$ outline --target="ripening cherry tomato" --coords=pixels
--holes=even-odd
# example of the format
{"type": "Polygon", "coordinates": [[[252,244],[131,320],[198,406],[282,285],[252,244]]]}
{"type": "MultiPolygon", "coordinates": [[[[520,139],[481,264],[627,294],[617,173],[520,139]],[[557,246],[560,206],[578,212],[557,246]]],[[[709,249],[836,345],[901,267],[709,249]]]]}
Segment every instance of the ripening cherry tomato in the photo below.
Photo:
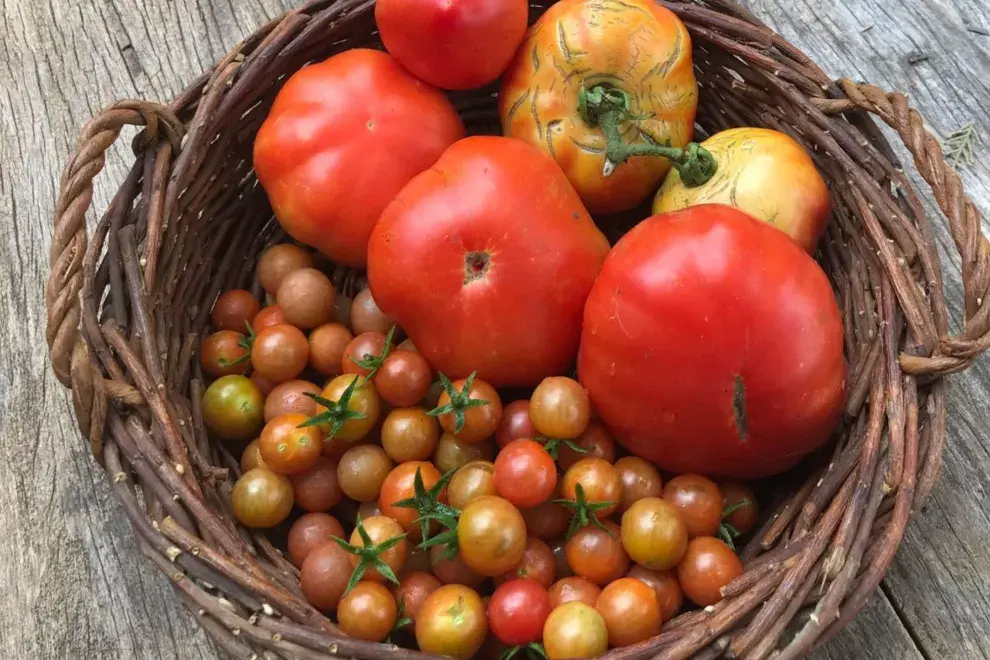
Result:
{"type": "Polygon", "coordinates": [[[367,332],[356,335],[345,348],[341,361],[341,369],[344,374],[358,374],[366,377],[372,369],[360,367],[358,363],[367,358],[380,356],[384,350],[386,342],[386,335],[378,332],[367,332]]]}
{"type": "Polygon", "coordinates": [[[287,323],[280,307],[276,304],[261,309],[251,322],[252,328],[256,334],[266,328],[281,324],[287,323]]]}
{"type": "Polygon", "coordinates": [[[522,439],[533,439],[539,435],[534,426],[530,417],[530,402],[526,400],[518,400],[504,406],[501,421],[496,431],[495,438],[499,447],[503,447],[513,440],[522,439]]]}
{"type": "Polygon", "coordinates": [[[674,477],[664,487],[662,497],[677,510],[686,525],[689,538],[704,536],[714,536],[722,519],[723,506],[722,493],[714,482],[699,475],[687,474],[674,477]]]}
{"type": "Polygon", "coordinates": [[[445,557],[446,545],[438,545],[430,548],[429,555],[431,569],[436,577],[444,584],[458,584],[477,589],[486,580],[485,576],[480,575],[467,566],[459,552],[451,559],[445,557]]]}
{"type": "Polygon", "coordinates": [[[549,589],[554,582],[556,571],[556,560],[551,549],[544,541],[532,536],[527,539],[523,556],[517,565],[505,573],[495,576],[494,580],[497,585],[520,578],[531,578],[540,583],[545,589],[549,589]]]}
{"type": "Polygon", "coordinates": [[[381,642],[389,633],[397,620],[397,607],[391,592],[381,584],[369,582],[360,582],[340,600],[337,610],[338,625],[343,633],[353,638],[374,642],[381,642]]]}
{"type": "Polygon", "coordinates": [[[524,645],[540,641],[544,624],[552,609],[549,595],[545,586],[530,578],[517,578],[505,582],[496,588],[489,601],[487,610],[489,625],[493,634],[501,641],[511,646],[524,645]]]}
{"type": "Polygon", "coordinates": [[[388,456],[397,463],[428,460],[433,454],[439,441],[439,425],[434,417],[429,416],[424,408],[417,407],[399,408],[390,411],[383,421],[381,432],[382,447],[388,456]]]}
{"type": "Polygon", "coordinates": [[[407,561],[406,573],[401,579],[399,585],[392,586],[392,592],[396,602],[400,606],[403,616],[413,620],[403,629],[412,629],[415,623],[418,614],[427,597],[442,586],[441,581],[429,573],[422,571],[409,571],[407,561]]]}
{"type": "Polygon", "coordinates": [[[300,575],[300,587],[307,600],[317,608],[323,610],[335,610],[343,596],[352,572],[349,554],[334,541],[328,540],[311,550],[302,564],[300,575]]]}
{"type": "Polygon", "coordinates": [[[549,660],[571,660],[585,658],[594,658],[605,654],[608,648],[608,633],[605,621],[601,614],[593,607],[576,600],[561,604],[552,610],[544,625],[543,632],[543,644],[549,660]]]}
{"type": "Polygon", "coordinates": [[[296,326],[281,324],[264,329],[258,333],[252,345],[251,356],[252,365],[262,375],[276,382],[285,382],[298,376],[307,366],[309,355],[309,345],[305,336],[296,326]]]}
{"type": "Polygon", "coordinates": [[[200,349],[200,364],[204,372],[213,377],[244,373],[248,366],[248,349],[241,345],[244,335],[232,330],[221,330],[210,335],[202,341],[200,349]]]}
{"type": "Polygon", "coordinates": [[[382,398],[391,405],[398,407],[409,407],[421,402],[428,392],[431,384],[431,370],[425,359],[417,353],[406,351],[396,350],[387,357],[375,377],[374,382],[382,398]]]}
{"type": "Polygon", "coordinates": [[[211,323],[216,330],[233,330],[239,332],[246,332],[247,324],[255,317],[261,308],[260,302],[247,290],[235,289],[222,292],[215,302],[211,314],[211,323]]]}
{"type": "MultiPolygon", "coordinates": [[[[324,388],[321,395],[324,399],[335,402],[339,402],[343,394],[354,381],[358,378],[358,383],[352,391],[346,409],[363,416],[347,419],[337,431],[334,438],[342,442],[353,442],[364,438],[377,423],[381,408],[380,399],[373,385],[360,376],[345,373],[332,379],[324,388]]],[[[329,433],[333,426],[328,422],[320,425],[325,433],[329,433]]],[[[327,409],[318,404],[315,415],[319,415],[327,409]]]]}
{"type": "MultiPolygon", "coordinates": [[[[420,461],[411,461],[397,465],[387,476],[381,487],[379,498],[379,507],[383,514],[396,520],[407,531],[412,530],[416,525],[418,518],[417,509],[411,508],[396,507],[394,503],[413,497],[415,493],[414,484],[417,470],[420,474],[425,490],[429,491],[440,479],[442,475],[432,463],[420,461]]],[[[446,502],[445,494],[441,493],[440,501],[446,502]]]]}
{"type": "Polygon", "coordinates": [[[557,469],[554,460],[540,444],[532,440],[523,439],[511,442],[499,452],[494,463],[494,476],[496,489],[500,495],[519,508],[530,508],[546,502],[553,494],[557,484],[557,469]]]}
{"type": "Polygon", "coordinates": [[[462,585],[448,584],[434,591],[427,596],[419,610],[415,627],[416,643],[424,653],[447,656],[460,660],[468,660],[479,650],[485,639],[488,629],[484,603],[475,590],[462,585]]]}
{"type": "Polygon", "coordinates": [[[204,421],[208,429],[221,438],[229,440],[247,440],[255,436],[261,425],[263,414],[263,402],[261,394],[250,379],[241,375],[228,375],[217,379],[205,391],[202,402],[202,412],[204,421]]]}
{"type": "Polygon", "coordinates": [[[503,498],[491,496],[475,499],[462,512],[457,526],[459,549],[465,563],[474,571],[484,576],[494,576],[507,571],[517,565],[524,555],[527,537],[525,523],[517,508],[503,498]]]}
{"type": "Polygon", "coordinates": [[[722,599],[721,589],[743,573],[743,566],[738,556],[721,540],[710,537],[698,537],[690,541],[683,559],[677,568],[678,580],[685,595],[694,603],[703,607],[716,604],[722,599]]]}
{"type": "Polygon", "coordinates": [[[559,445],[557,462],[562,471],[566,471],[575,463],[584,458],[600,458],[610,463],[615,460],[615,445],[611,436],[603,426],[592,421],[582,434],[572,442],[585,451],[581,452],[576,451],[565,443],[559,445]]]}
{"type": "Polygon", "coordinates": [[[338,461],[337,473],[339,483],[344,495],[358,502],[369,502],[378,500],[382,485],[393,467],[393,463],[382,448],[376,445],[358,445],[347,450],[338,461]]]}
{"type": "Polygon", "coordinates": [[[258,260],[257,271],[258,280],[264,290],[273,296],[277,293],[278,287],[285,275],[295,270],[313,267],[314,261],[312,254],[299,246],[289,243],[273,245],[264,251],[258,260]]]}
{"type": "Polygon", "coordinates": [[[261,456],[268,468],[279,474],[288,475],[304,472],[313,466],[322,453],[322,434],[316,426],[299,427],[309,419],[301,413],[289,413],[280,416],[267,423],[263,429],[259,441],[259,449],[261,456]]]}
{"type": "Polygon", "coordinates": [[[395,325],[394,321],[384,314],[375,302],[370,290],[365,288],[356,295],[352,302],[350,314],[351,326],[357,334],[368,332],[376,332],[385,335],[395,325]]]}
{"type": "MultiPolygon", "coordinates": [[[[485,381],[475,378],[467,395],[470,399],[486,401],[487,403],[465,409],[463,426],[460,430],[456,430],[456,416],[452,413],[439,415],[438,420],[445,432],[452,434],[460,440],[468,443],[479,442],[492,436],[498,427],[502,413],[502,407],[501,400],[497,392],[491,385],[485,381]]],[[[451,403],[451,399],[447,391],[443,391],[440,396],[438,406],[442,407],[451,403]]],[[[452,388],[459,393],[465,388],[466,379],[453,381],[452,388]]]]}
{"type": "Polygon", "coordinates": [[[688,539],[687,527],[677,510],[666,501],[658,498],[644,498],[634,503],[622,516],[621,530],[623,546],[633,561],[653,570],[664,570],[674,568],[682,559],[686,550],[688,539]]]}
{"type": "Polygon", "coordinates": [[[610,644],[613,648],[627,646],[651,638],[659,633],[661,618],[658,603],[652,589],[640,580],[626,577],[614,581],[604,587],[597,600],[596,607],[605,620],[610,644]]]}
{"type": "Polygon", "coordinates": [[[592,503],[610,503],[612,504],[595,512],[600,519],[608,516],[617,508],[621,495],[621,486],[618,473],[612,464],[600,458],[583,458],[578,461],[565,472],[562,482],[561,491],[563,498],[573,501],[577,501],[577,485],[581,486],[583,490],[585,501],[592,503]]]}
{"type": "Polygon", "coordinates": [[[570,522],[571,514],[562,506],[553,501],[557,499],[561,499],[560,490],[558,481],[558,487],[548,501],[534,507],[521,510],[529,534],[548,542],[552,541],[564,535],[570,522]]]}
{"type": "Polygon", "coordinates": [[[332,320],[336,291],[333,285],[325,274],[314,268],[301,268],[286,274],[281,280],[276,296],[277,301],[287,322],[300,329],[310,330],[332,320]]]}
{"type": "Polygon", "coordinates": [[[291,476],[290,480],[295,493],[295,502],[302,509],[313,512],[324,512],[335,506],[343,497],[337,477],[337,463],[324,456],[320,456],[309,470],[291,476]]]}
{"type": "Polygon", "coordinates": [[[661,476],[655,466],[639,457],[628,456],[621,458],[615,462],[614,466],[619,475],[621,487],[621,494],[618,511],[624,512],[635,502],[646,497],[661,498],[662,488],[661,476]]]}
{"type": "Polygon", "coordinates": [[[290,528],[287,537],[287,551],[292,562],[300,568],[308,555],[319,546],[327,542],[332,541],[332,537],[344,538],[344,531],[343,527],[336,517],[325,513],[306,513],[295,521],[290,528]]]}
{"type": "Polygon", "coordinates": [[[287,478],[264,468],[255,468],[242,475],[235,484],[231,494],[231,504],[235,517],[245,526],[255,528],[273,527],[286,519],[291,511],[293,500],[293,486],[287,478]]]}
{"type": "Polygon", "coordinates": [[[311,394],[319,395],[321,391],[320,387],[308,381],[298,380],[290,380],[275,386],[266,398],[264,406],[264,418],[267,423],[281,415],[289,413],[300,413],[309,417],[316,414],[317,404],[313,399],[306,395],[307,392],[311,394]]]}
{"type": "Polygon", "coordinates": [[[549,591],[551,605],[555,608],[564,603],[574,601],[578,601],[594,607],[602,590],[596,585],[587,579],[577,576],[570,576],[561,579],[552,585],[549,591]]]}
{"type": "Polygon", "coordinates": [[[750,488],[740,482],[723,482],[719,487],[723,496],[723,512],[731,507],[740,504],[733,512],[724,517],[724,522],[733,527],[740,535],[744,535],[754,528],[759,518],[759,506],[755,495],[750,488]]]}
{"type": "Polygon", "coordinates": [[[433,459],[434,464],[445,473],[453,469],[457,469],[472,461],[480,460],[491,461],[495,455],[495,445],[491,439],[485,439],[479,442],[467,442],[459,439],[453,435],[445,432],[441,436],[437,444],[433,459]]]}
{"type": "Polygon", "coordinates": [[[457,470],[450,481],[447,488],[448,503],[457,509],[462,510],[478,497],[497,495],[494,477],[495,468],[491,462],[483,460],[477,460],[466,463],[457,470]]]}
{"type": "Polygon", "coordinates": [[[259,439],[254,439],[245,447],[240,460],[240,466],[242,474],[252,469],[259,467],[268,468],[260,454],[259,443],[259,439]]]}
{"type": "Polygon", "coordinates": [[[536,387],[530,400],[530,416],[534,426],[541,435],[553,438],[576,438],[586,429],[590,419],[590,401],[584,388],[574,379],[563,377],[547,377],[536,387]]]}
{"type": "Polygon", "coordinates": [[[651,588],[655,593],[663,623],[671,619],[680,611],[683,597],[681,587],[673,570],[659,571],[653,571],[635,563],[627,573],[627,577],[638,579],[651,588]]]}
{"type": "MultiPolygon", "coordinates": [[[[362,524],[373,545],[378,545],[390,539],[398,537],[404,537],[405,532],[400,524],[388,516],[381,515],[363,519],[362,524]]],[[[404,566],[408,553],[408,542],[404,538],[396,545],[382,552],[379,557],[395,574],[399,573],[404,566]]],[[[378,582],[385,582],[389,579],[375,568],[369,568],[360,579],[378,582]]],[[[350,544],[357,547],[366,547],[357,528],[350,535],[350,544]]],[[[351,555],[351,564],[353,569],[357,567],[360,558],[355,555],[351,555]]]]}
{"type": "Polygon", "coordinates": [[[336,376],[342,373],[341,364],[346,347],[353,340],[353,335],[349,329],[338,323],[331,322],[318,326],[310,332],[308,340],[309,344],[309,363],[311,368],[319,373],[328,376],[336,376]]]}
{"type": "Polygon", "coordinates": [[[250,379],[258,389],[264,399],[266,399],[271,392],[276,387],[277,383],[261,375],[255,371],[250,375],[250,379]]]}
{"type": "Polygon", "coordinates": [[[629,565],[629,557],[621,544],[619,527],[610,521],[604,523],[605,529],[592,524],[578,530],[566,543],[566,554],[568,562],[576,575],[583,577],[598,585],[603,586],[625,574],[629,565]]]}

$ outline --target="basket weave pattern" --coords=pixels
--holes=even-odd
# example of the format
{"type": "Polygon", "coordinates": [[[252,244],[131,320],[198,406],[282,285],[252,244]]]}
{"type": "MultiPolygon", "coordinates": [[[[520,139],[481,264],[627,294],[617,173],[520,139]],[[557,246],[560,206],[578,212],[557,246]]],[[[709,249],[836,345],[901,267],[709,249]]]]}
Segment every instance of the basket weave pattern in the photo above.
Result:
{"type": "MultiPolygon", "coordinates": [[[[166,575],[212,637],[234,657],[250,658],[266,649],[286,658],[395,658],[423,654],[344,638],[333,624],[301,597],[297,571],[263,535],[238,527],[230,511],[230,490],[240,470],[235,457],[208,440],[199,405],[205,382],[194,357],[214,299],[222,289],[252,287],[256,255],[282,237],[251,168],[251,143],[282,81],[306,63],[355,46],[378,46],[369,0],[313,1],[258,30],[167,105],[132,100],[115,103],[85,126],[62,178],[51,247],[47,338],[57,379],[70,388],[79,427],[108,473],[145,553],[166,575]],[[144,127],[133,142],[135,163],[90,238],[84,220],[107,150],[129,124],[144,127]]],[[[701,96],[698,122],[708,134],[732,126],[765,126],[789,133],[809,149],[831,188],[834,212],[818,257],[834,285],[844,319],[849,378],[846,417],[815,472],[788,488],[775,512],[741,552],[747,571],[727,587],[727,598],[713,607],[680,615],[653,640],[611,652],[611,658],[765,658],[780,647],[779,660],[798,658],[842,628],[865,604],[885,574],[912,513],[927,499],[937,478],[946,435],[945,375],[965,369],[990,343],[988,242],[981,236],[979,215],[922,119],[901,95],[847,80],[832,81],[807,57],[731,0],[708,0],[699,4],[667,2],[690,29],[701,96]],[[966,312],[959,334],[950,334],[936,243],[919,199],[871,114],[892,128],[913,156],[915,169],[929,185],[961,257],[966,312]]],[[[494,98],[486,91],[452,95],[471,132],[497,132],[494,98]]],[[[348,288],[352,274],[339,270],[335,284],[348,288]]],[[[534,4],[531,21],[547,6],[534,4]]]]}

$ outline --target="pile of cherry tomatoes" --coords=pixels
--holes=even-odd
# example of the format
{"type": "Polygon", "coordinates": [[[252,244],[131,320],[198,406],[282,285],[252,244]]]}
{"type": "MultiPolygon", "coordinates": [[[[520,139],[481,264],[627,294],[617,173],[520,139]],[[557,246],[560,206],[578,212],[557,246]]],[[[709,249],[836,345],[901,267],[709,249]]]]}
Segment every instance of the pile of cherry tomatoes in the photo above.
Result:
{"type": "Polygon", "coordinates": [[[333,616],[345,634],[370,641],[386,640],[457,658],[522,652],[554,658],[590,657],[650,638],[682,608],[682,597],[701,607],[719,602],[722,588],[744,570],[731,543],[757,523],[757,500],[747,486],[685,473],[663,482],[654,464],[623,452],[599,421],[583,386],[569,377],[549,377],[526,392],[499,390],[474,376],[452,382],[432,368],[378,307],[366,288],[351,299],[338,293],[309,251],[292,243],[270,247],[259,259],[258,277],[272,304],[264,307],[246,290],[221,293],[210,315],[214,331],[202,341],[200,368],[213,379],[202,399],[203,419],[212,433],[240,455],[241,474],[233,488],[230,504],[237,519],[247,527],[287,529],[285,552],[300,571],[301,591],[314,606],[333,616]]]}

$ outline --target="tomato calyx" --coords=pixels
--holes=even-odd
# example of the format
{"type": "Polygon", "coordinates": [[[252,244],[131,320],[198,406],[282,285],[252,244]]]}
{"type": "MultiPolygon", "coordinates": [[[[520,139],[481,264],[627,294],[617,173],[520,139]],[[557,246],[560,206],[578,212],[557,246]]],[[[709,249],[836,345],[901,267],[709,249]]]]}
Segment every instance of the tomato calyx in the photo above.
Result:
{"type": "Polygon", "coordinates": [[[365,377],[366,382],[370,382],[375,376],[381,368],[387,357],[391,354],[393,338],[397,327],[393,325],[388,332],[381,353],[377,355],[366,353],[359,359],[352,356],[349,359],[362,369],[368,370],[368,374],[365,377]]]}
{"type": "Polygon", "coordinates": [[[442,372],[437,372],[442,386],[451,401],[447,404],[438,407],[426,413],[432,417],[438,417],[447,414],[453,414],[455,422],[454,435],[461,432],[465,424],[466,417],[465,413],[468,408],[490,405],[490,401],[479,399],[471,399],[470,392],[477,372],[472,372],[466,379],[460,393],[455,389],[452,383],[442,372]]]}
{"type": "Polygon", "coordinates": [[[556,503],[572,511],[572,518],[565,538],[569,539],[580,529],[592,524],[600,528],[613,537],[613,533],[597,518],[597,512],[615,506],[617,502],[587,502],[583,486],[579,482],[575,487],[575,500],[565,499],[552,500],[556,503]]]}
{"type": "MultiPolygon", "coordinates": [[[[456,469],[446,472],[430,489],[426,491],[420,468],[417,468],[414,478],[414,496],[393,503],[397,507],[415,509],[419,515],[418,519],[424,543],[430,539],[429,534],[430,521],[436,520],[443,524],[444,520],[455,519],[461,513],[458,509],[439,501],[439,497],[455,473],[456,469]]],[[[420,547],[427,547],[421,544],[420,547]]]]}
{"type": "Polygon", "coordinates": [[[221,367],[227,367],[234,366],[248,362],[251,356],[251,352],[256,335],[249,320],[245,322],[247,333],[238,338],[238,347],[245,349],[245,354],[233,360],[229,360],[223,357],[218,358],[218,362],[221,367]]]}
{"type": "Polygon", "coordinates": [[[547,660],[548,656],[543,645],[538,642],[534,642],[527,644],[514,646],[507,649],[499,656],[499,660],[511,660],[521,653],[531,660],[547,660]]]}
{"type": "Polygon", "coordinates": [[[561,445],[565,445],[574,451],[580,454],[587,454],[588,450],[580,446],[573,439],[552,438],[541,436],[535,439],[535,440],[543,445],[544,448],[554,461],[558,460],[559,451],[561,445]]]}
{"type": "Polygon", "coordinates": [[[406,534],[401,534],[387,539],[376,545],[366,530],[360,517],[358,515],[355,529],[360,536],[363,546],[356,546],[336,536],[331,537],[341,548],[350,554],[356,556],[359,560],[352,573],[344,593],[346,596],[370,568],[377,570],[382,576],[396,585],[401,584],[391,568],[381,557],[383,553],[397,545],[405,539],[406,534]]]}
{"type": "Polygon", "coordinates": [[[741,535],[740,531],[727,521],[732,514],[741,509],[752,505],[752,503],[748,498],[744,498],[726,507],[723,511],[722,521],[719,525],[716,536],[722,540],[734,551],[737,550],[733,541],[741,535]]]}
{"type": "Polygon", "coordinates": [[[599,84],[589,88],[581,87],[578,93],[579,113],[586,122],[601,128],[606,139],[605,160],[603,175],[607,177],[613,173],[616,166],[635,156],[658,156],[666,158],[679,173],[684,184],[688,187],[697,187],[711,179],[717,168],[717,162],[710,152],[693,141],[682,149],[662,144],[641,128],[637,132],[646,142],[629,144],[622,139],[620,124],[626,121],[635,121],[646,117],[632,114],[628,92],[608,84],[599,84]]]}
{"type": "Polygon", "coordinates": [[[321,396],[310,392],[304,392],[305,395],[326,409],[325,411],[309,418],[297,427],[300,428],[330,424],[330,429],[327,435],[327,439],[333,439],[347,421],[354,419],[366,419],[366,414],[349,409],[350,400],[361,378],[355,377],[343,392],[338,401],[332,401],[321,396]]]}

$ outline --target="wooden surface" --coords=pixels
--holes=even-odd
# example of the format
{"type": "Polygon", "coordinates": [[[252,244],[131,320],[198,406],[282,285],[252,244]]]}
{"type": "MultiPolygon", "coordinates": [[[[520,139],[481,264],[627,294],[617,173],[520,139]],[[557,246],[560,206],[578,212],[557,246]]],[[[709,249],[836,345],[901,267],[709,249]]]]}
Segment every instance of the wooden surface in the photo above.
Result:
{"type": "MultiPolygon", "coordinates": [[[[68,396],[50,374],[45,347],[42,293],[47,270],[52,211],[59,174],[82,122],[120,96],[166,101],[242,37],[291,6],[290,0],[0,0],[0,294],[0,656],[14,658],[216,658],[217,652],[191,616],[176,600],[166,580],[141,556],[106,481],[77,432],[68,396]]],[[[844,632],[815,655],[816,660],[990,659],[990,500],[988,496],[990,397],[990,357],[951,381],[949,418],[950,440],[941,481],[928,508],[914,519],[890,575],[866,611],[844,632]]],[[[983,0],[750,0],[751,8],[836,76],[847,76],[906,91],[936,131],[944,136],[966,122],[975,121],[982,139],[976,157],[990,160],[990,6],[983,0]]],[[[95,206],[101,210],[124,175],[128,152],[118,144],[95,188],[95,206]]],[[[963,171],[966,186],[985,216],[990,218],[990,167],[981,162],[963,171]]],[[[960,313],[959,264],[950,259],[943,266],[954,317],[960,313]]],[[[945,250],[952,245],[944,229],[936,236],[945,250]]]]}

